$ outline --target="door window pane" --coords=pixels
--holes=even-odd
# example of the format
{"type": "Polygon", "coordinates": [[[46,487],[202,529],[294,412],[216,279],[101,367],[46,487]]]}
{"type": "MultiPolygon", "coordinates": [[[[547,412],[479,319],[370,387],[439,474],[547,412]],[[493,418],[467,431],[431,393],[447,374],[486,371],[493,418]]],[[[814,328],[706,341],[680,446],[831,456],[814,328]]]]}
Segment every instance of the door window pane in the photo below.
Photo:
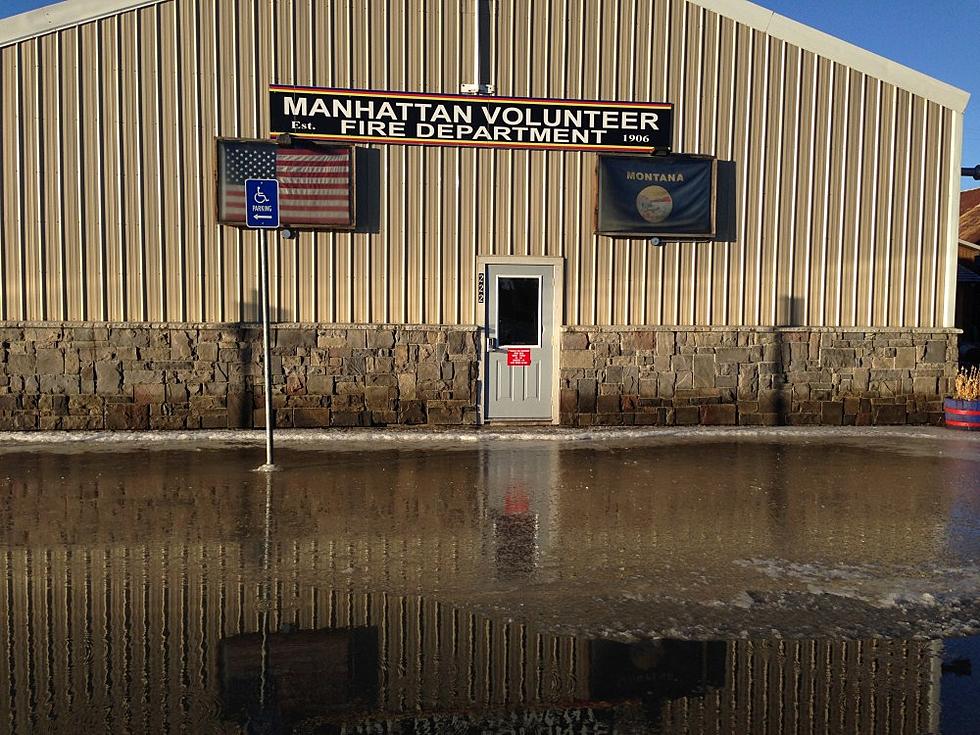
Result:
{"type": "Polygon", "coordinates": [[[535,277],[499,276],[497,280],[497,331],[498,343],[502,346],[535,346],[539,344],[539,301],[540,279],[535,277]]]}

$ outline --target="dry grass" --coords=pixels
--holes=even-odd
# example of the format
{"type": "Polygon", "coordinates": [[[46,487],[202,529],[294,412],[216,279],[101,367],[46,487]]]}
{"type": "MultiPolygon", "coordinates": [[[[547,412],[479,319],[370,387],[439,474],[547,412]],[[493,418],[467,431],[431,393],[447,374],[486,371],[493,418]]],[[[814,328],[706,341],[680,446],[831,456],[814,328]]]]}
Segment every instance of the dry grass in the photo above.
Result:
{"type": "Polygon", "coordinates": [[[968,369],[960,369],[955,379],[954,386],[954,399],[959,400],[980,400],[980,370],[976,367],[972,367],[968,369]]]}

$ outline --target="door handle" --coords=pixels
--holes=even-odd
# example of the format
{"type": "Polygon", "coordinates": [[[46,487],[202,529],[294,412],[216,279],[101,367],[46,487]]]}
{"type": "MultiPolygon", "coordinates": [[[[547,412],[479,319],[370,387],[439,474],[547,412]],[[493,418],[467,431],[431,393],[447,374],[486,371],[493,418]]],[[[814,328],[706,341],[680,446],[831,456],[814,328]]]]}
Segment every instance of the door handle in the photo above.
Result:
{"type": "Polygon", "coordinates": [[[493,351],[497,350],[498,345],[497,343],[497,339],[493,337],[488,337],[487,342],[488,350],[493,351]]]}

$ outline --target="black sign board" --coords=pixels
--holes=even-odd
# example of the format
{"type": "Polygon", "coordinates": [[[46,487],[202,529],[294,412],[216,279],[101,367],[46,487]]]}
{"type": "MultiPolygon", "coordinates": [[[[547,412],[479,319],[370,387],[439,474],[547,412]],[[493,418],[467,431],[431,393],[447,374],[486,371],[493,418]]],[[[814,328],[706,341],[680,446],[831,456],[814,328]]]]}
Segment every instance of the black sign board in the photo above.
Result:
{"type": "Polygon", "coordinates": [[[673,239],[712,239],[716,233],[716,196],[717,163],[715,158],[679,155],[659,157],[599,156],[598,161],[597,218],[596,233],[617,237],[659,237],[673,239]]]}
{"type": "Polygon", "coordinates": [[[381,91],[270,86],[271,134],[324,140],[415,145],[435,145],[647,153],[671,150],[673,106],[666,103],[559,100],[409,93],[381,91]]]}

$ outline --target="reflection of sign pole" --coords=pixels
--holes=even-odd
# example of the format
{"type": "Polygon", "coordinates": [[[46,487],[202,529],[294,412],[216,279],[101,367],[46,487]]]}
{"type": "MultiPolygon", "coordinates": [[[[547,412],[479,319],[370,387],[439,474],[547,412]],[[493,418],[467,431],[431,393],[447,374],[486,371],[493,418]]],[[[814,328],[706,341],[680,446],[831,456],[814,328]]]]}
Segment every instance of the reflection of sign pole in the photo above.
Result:
{"type": "Polygon", "coordinates": [[[260,294],[263,326],[263,363],[266,442],[266,464],[260,469],[270,469],[274,468],[273,443],[273,420],[271,396],[272,387],[270,349],[269,278],[268,229],[275,229],[279,227],[279,198],[278,181],[270,179],[248,179],[245,183],[246,213],[246,223],[248,227],[263,230],[260,234],[260,294]]]}
{"type": "MultiPolygon", "coordinates": [[[[262,639],[261,662],[260,697],[260,710],[264,715],[266,708],[269,655],[268,629],[269,625],[269,608],[271,604],[271,581],[269,576],[272,487],[272,479],[271,474],[266,474],[265,515],[265,523],[263,551],[262,614],[262,639]]],[[[270,457],[268,461],[271,465],[271,444],[269,444],[270,457]]],[[[267,233],[263,233],[264,240],[267,233]]],[[[271,432],[267,434],[271,436],[271,432]]]]}

